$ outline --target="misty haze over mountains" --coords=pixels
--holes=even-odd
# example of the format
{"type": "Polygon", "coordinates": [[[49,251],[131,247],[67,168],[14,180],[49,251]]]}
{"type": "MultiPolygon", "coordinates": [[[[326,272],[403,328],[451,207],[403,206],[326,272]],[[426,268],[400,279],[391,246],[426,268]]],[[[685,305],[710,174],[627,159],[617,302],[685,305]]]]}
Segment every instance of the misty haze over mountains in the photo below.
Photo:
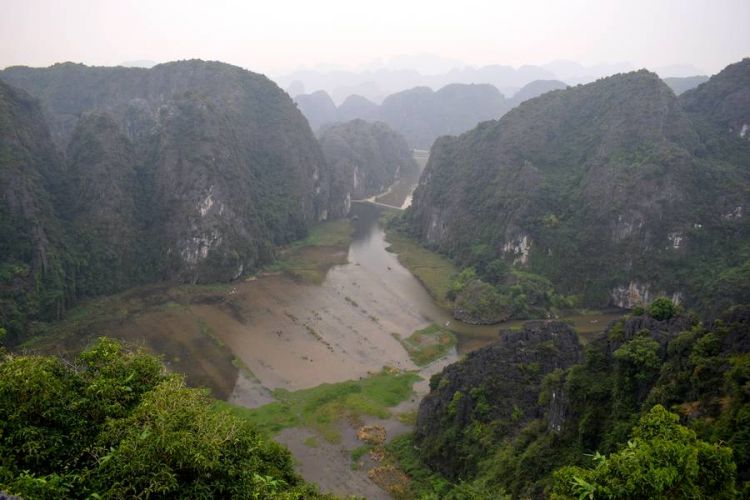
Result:
{"type": "MultiPolygon", "coordinates": [[[[628,67],[626,63],[604,65],[588,68],[570,61],[556,61],[545,66],[549,69],[533,66],[522,66],[516,69],[509,66],[487,66],[476,69],[471,68],[455,69],[443,74],[426,76],[413,69],[381,69],[375,72],[353,73],[332,72],[313,75],[327,78],[332,86],[343,75],[350,79],[359,76],[382,76],[384,81],[393,76],[389,84],[406,83],[410,76],[419,75],[411,81],[428,80],[435,82],[444,79],[453,82],[439,87],[423,84],[394,92],[379,100],[371,96],[381,88],[373,80],[358,85],[337,87],[331,90],[342,94],[352,91],[341,102],[324,89],[304,94],[305,85],[299,80],[294,80],[287,89],[308,121],[313,131],[318,131],[323,125],[357,119],[385,122],[393,129],[403,135],[410,147],[418,149],[429,149],[437,137],[445,135],[458,135],[469,130],[482,121],[497,119],[523,102],[551,91],[582,84],[600,77],[584,76],[610,71],[618,75],[618,67],[628,67]],[[566,75],[565,79],[547,78],[557,74],[566,75]],[[507,86],[524,83],[520,88],[507,86]]],[[[709,77],[702,75],[661,77],[677,96],[707,81],[709,77]]],[[[426,57],[427,65],[419,65],[418,57],[403,59],[422,68],[438,68],[442,58],[426,57]]],[[[696,69],[689,66],[673,65],[663,71],[661,75],[690,73],[696,69]]],[[[444,66],[455,61],[446,60],[444,66]]]]}
{"type": "MultiPolygon", "coordinates": [[[[341,104],[349,95],[360,95],[378,104],[390,94],[414,87],[425,86],[436,90],[449,84],[456,83],[492,84],[508,98],[530,82],[537,80],[561,80],[570,85],[588,83],[602,77],[640,69],[630,62],[608,62],[590,65],[585,65],[569,60],[558,60],[538,65],[523,65],[516,67],[500,63],[482,66],[472,66],[455,59],[445,58],[431,54],[398,55],[385,62],[377,61],[352,69],[334,65],[319,65],[271,77],[292,96],[323,90],[329,94],[336,104],[341,104]]],[[[706,71],[689,64],[672,64],[667,66],[647,68],[663,78],[705,75],[706,71]]]]}

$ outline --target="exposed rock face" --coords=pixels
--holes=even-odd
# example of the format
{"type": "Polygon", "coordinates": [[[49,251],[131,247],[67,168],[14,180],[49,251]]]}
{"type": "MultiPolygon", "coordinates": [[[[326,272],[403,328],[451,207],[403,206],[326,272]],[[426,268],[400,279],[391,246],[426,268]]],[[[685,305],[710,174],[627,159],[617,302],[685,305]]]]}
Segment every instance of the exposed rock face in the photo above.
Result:
{"type": "MultiPolygon", "coordinates": [[[[500,432],[506,435],[513,435],[531,420],[541,417],[544,411],[538,403],[542,379],[548,374],[558,369],[565,369],[582,360],[582,349],[576,333],[566,324],[554,321],[535,321],[526,323],[520,332],[507,331],[501,333],[500,341],[468,354],[465,359],[447,367],[430,381],[431,391],[420,404],[415,432],[415,439],[425,463],[451,478],[460,477],[473,466],[463,462],[462,451],[457,447],[461,440],[456,438],[474,421],[483,422],[499,421],[506,423],[500,432]]],[[[561,409],[558,414],[557,424],[564,414],[561,409]]]]}
{"type": "Polygon", "coordinates": [[[328,215],[330,178],[319,146],[292,100],[267,78],[229,65],[196,60],[158,65],[151,69],[127,68],[90,68],[82,65],[62,64],[43,69],[16,67],[0,72],[1,79],[25,88],[41,100],[57,143],[67,148],[71,171],[78,184],[70,189],[79,196],[69,213],[78,228],[91,228],[96,245],[110,249],[95,259],[100,269],[122,266],[109,283],[85,288],[98,293],[132,284],[126,276],[138,276],[140,281],[163,279],[197,282],[232,279],[270,259],[273,245],[302,236],[310,224],[328,215]],[[142,253],[138,261],[145,264],[139,273],[129,273],[136,253],[142,253]]]}
{"type": "MultiPolygon", "coordinates": [[[[407,175],[416,176],[418,167],[403,137],[381,122],[370,123],[362,120],[354,120],[350,122],[326,126],[321,132],[319,140],[326,160],[331,168],[332,181],[331,194],[333,199],[344,200],[362,199],[382,192],[401,176],[407,175]]],[[[343,215],[348,212],[348,206],[332,206],[332,214],[343,215]]]]}
{"type": "MultiPolygon", "coordinates": [[[[646,302],[660,293],[678,294],[694,305],[700,294],[706,271],[701,263],[710,257],[720,270],[743,264],[736,254],[750,243],[750,234],[742,210],[750,201],[750,193],[743,188],[750,182],[750,150],[740,141],[740,128],[721,144],[710,138],[700,110],[697,93],[716,87],[724,88],[725,102],[750,103],[750,64],[744,62],[729,68],[680,100],[656,75],[645,71],[617,75],[586,85],[550,92],[521,104],[498,121],[486,122],[462,136],[437,139],[407,215],[413,231],[426,243],[465,262],[474,244],[488,245],[497,257],[550,279],[560,292],[577,295],[587,304],[600,306],[610,303],[628,307],[641,300],[646,302]]],[[[717,122],[727,130],[745,120],[738,116],[717,122]]]]}
{"type": "Polygon", "coordinates": [[[62,230],[54,207],[55,198],[51,193],[61,176],[61,160],[55,149],[39,106],[27,93],[0,82],[0,326],[7,328],[11,342],[22,332],[26,313],[51,320],[62,314],[70,292],[65,281],[65,272],[70,263],[66,258],[62,230]]]}
{"type": "Polygon", "coordinates": [[[640,304],[646,304],[650,303],[655,294],[652,293],[648,285],[636,282],[630,282],[627,287],[620,286],[614,289],[611,294],[611,303],[617,307],[630,309],[640,304]]]}
{"type": "Polygon", "coordinates": [[[85,258],[86,265],[79,270],[76,287],[80,294],[93,295],[143,282],[144,271],[151,269],[153,256],[145,250],[153,248],[144,238],[145,214],[150,213],[152,207],[138,205],[147,203],[144,187],[139,181],[138,162],[134,147],[111,117],[104,113],[92,112],[81,117],[74,131],[68,148],[64,193],[67,201],[61,215],[71,224],[75,236],[71,242],[85,258]]]}

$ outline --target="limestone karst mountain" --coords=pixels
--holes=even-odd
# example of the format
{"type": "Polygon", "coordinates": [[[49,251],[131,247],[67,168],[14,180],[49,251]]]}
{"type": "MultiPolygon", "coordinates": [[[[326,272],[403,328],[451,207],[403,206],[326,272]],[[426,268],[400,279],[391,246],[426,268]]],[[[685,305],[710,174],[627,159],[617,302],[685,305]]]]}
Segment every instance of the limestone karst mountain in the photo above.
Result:
{"type": "MultiPolygon", "coordinates": [[[[111,292],[136,284],[162,280],[201,282],[232,279],[271,260],[274,246],[303,236],[310,225],[329,216],[329,172],[322,152],[307,123],[290,98],[266,77],[222,63],[186,61],[159,65],[152,68],[104,68],[65,63],[46,68],[13,67],[0,72],[0,80],[25,90],[40,102],[3,84],[3,122],[13,134],[3,134],[7,152],[1,163],[8,192],[5,211],[13,215],[7,225],[21,217],[37,229],[29,244],[36,248],[3,252],[3,265],[38,268],[37,261],[54,253],[45,250],[52,240],[46,219],[66,225],[65,255],[76,264],[56,278],[69,295],[81,296],[111,292]],[[23,179],[11,173],[20,168],[23,179]]],[[[24,268],[25,280],[35,273],[24,268]]]]}
{"type": "Polygon", "coordinates": [[[511,288],[519,279],[518,273],[507,273],[500,277],[486,270],[493,259],[551,281],[558,291],[575,299],[580,304],[630,307],[664,293],[695,306],[718,288],[729,294],[747,294],[747,289],[734,274],[745,268],[749,237],[747,219],[750,149],[742,128],[749,122],[746,105],[750,100],[750,66],[747,59],[722,71],[704,84],[678,98],[657,76],[644,70],[606,78],[590,84],[554,91],[523,103],[498,121],[486,122],[460,137],[444,137],[436,142],[407,216],[412,230],[425,243],[478,270],[481,278],[494,282],[507,303],[513,302],[511,288]]]}
{"type": "MultiPolygon", "coordinates": [[[[418,167],[404,138],[382,122],[368,122],[358,119],[348,122],[325,126],[320,133],[321,148],[332,171],[331,175],[333,180],[331,188],[332,199],[340,200],[347,206],[351,200],[365,198],[381,193],[400,177],[409,176],[416,178],[418,167]]],[[[337,207],[337,212],[348,212],[348,206],[337,207]]]]}

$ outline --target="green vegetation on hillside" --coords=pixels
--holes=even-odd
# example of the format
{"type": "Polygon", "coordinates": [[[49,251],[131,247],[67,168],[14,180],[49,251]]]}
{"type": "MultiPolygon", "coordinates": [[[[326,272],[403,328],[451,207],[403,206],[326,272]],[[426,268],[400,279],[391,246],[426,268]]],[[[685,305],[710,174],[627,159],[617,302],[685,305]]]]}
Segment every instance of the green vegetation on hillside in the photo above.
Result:
{"type": "Polygon", "coordinates": [[[65,62],[48,68],[13,67],[0,71],[0,209],[0,324],[7,328],[13,343],[23,339],[33,321],[59,319],[75,301],[156,282],[189,283],[227,282],[255,272],[273,261],[275,248],[304,237],[312,224],[324,218],[344,215],[343,200],[330,201],[332,177],[314,135],[290,97],[265,77],[227,64],[194,60],[156,65],[151,69],[90,67],[65,62]]]}
{"type": "MultiPolygon", "coordinates": [[[[501,491],[515,498],[552,495],[556,498],[735,498],[735,490],[746,496],[750,490],[750,343],[750,307],[737,307],[725,313],[720,320],[699,324],[696,319],[652,306],[648,315],[626,318],[611,324],[605,335],[587,344],[583,362],[547,373],[538,389],[525,404],[536,401],[532,407],[524,407],[531,418],[492,405],[489,392],[467,382],[468,370],[479,370],[484,385],[533,389],[522,380],[509,380],[508,361],[482,367],[474,357],[461,362],[465,367],[433,378],[430,390],[439,392],[449,387],[461,387],[460,395],[443,408],[428,396],[421,406],[419,419],[430,428],[417,439],[405,436],[391,445],[391,456],[412,478],[413,495],[430,494],[445,498],[494,498],[501,491]],[[508,413],[507,419],[496,416],[508,413]]],[[[539,343],[539,361],[545,360],[546,341],[539,343]]],[[[539,370],[528,363],[520,373],[539,370]]]]}
{"type": "Polygon", "coordinates": [[[657,405],[644,415],[633,429],[632,438],[625,447],[609,456],[594,454],[592,468],[564,467],[555,472],[552,499],[579,498],[680,498],[733,499],[736,494],[734,482],[736,467],[732,459],[732,450],[720,444],[710,444],[696,438],[696,433],[678,424],[679,416],[668,412],[661,405],[657,405]]]}
{"type": "Polygon", "coordinates": [[[61,159],[56,151],[46,128],[40,106],[25,93],[0,82],[0,326],[7,330],[7,342],[14,343],[25,333],[29,318],[52,320],[61,318],[75,290],[69,276],[76,266],[75,257],[68,252],[64,241],[62,225],[54,210],[56,198],[50,191],[61,182],[54,169],[59,166],[61,159]]]}
{"type": "Polygon", "coordinates": [[[490,253],[486,245],[476,245],[472,252],[475,257],[475,267],[470,266],[460,269],[451,259],[425,247],[408,233],[407,220],[397,212],[385,212],[381,220],[386,228],[386,239],[390,246],[388,250],[397,254],[399,261],[422,283],[433,298],[441,307],[452,311],[457,319],[470,323],[496,323],[512,319],[524,319],[546,317],[552,312],[556,314],[564,310],[569,310],[577,305],[576,296],[563,297],[556,292],[551,282],[542,276],[510,266],[501,259],[490,259],[490,253]]]}
{"type": "Polygon", "coordinates": [[[251,424],[214,407],[214,402],[203,390],[186,388],[180,376],[166,374],[158,358],[128,350],[114,340],[102,339],[71,363],[53,357],[0,355],[0,470],[0,491],[28,498],[91,498],[159,497],[192,498],[316,498],[321,496],[315,488],[307,485],[294,473],[292,458],[287,450],[259,434],[251,424]]]}
{"type": "MultiPolygon", "coordinates": [[[[748,204],[750,143],[739,135],[748,118],[747,88],[750,83],[750,58],[730,66],[699,87],[678,97],[654,74],[644,71],[616,75],[588,84],[550,92],[522,104],[496,121],[482,123],[459,137],[443,137],[436,141],[402,228],[421,243],[451,258],[460,269],[472,268],[480,280],[496,287],[472,287],[471,300],[496,305],[498,310],[518,308],[510,317],[539,317],[572,304],[578,307],[603,307],[612,303],[627,307],[659,294],[681,297],[685,304],[714,315],[727,305],[750,301],[746,269],[750,251],[750,219],[741,213],[748,204]],[[513,269],[524,272],[534,289],[520,309],[513,304],[510,289],[521,281],[513,269]]],[[[491,317],[479,311],[479,322],[491,317]]]]}

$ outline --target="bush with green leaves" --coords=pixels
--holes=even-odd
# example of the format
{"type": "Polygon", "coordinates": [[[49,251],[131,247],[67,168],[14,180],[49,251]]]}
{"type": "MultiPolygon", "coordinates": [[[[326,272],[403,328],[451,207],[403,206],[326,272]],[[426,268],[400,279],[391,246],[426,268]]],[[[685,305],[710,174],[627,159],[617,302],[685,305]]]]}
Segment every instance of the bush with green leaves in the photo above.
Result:
{"type": "Polygon", "coordinates": [[[70,363],[54,357],[7,355],[0,359],[0,467],[0,490],[27,498],[136,498],[159,497],[201,498],[320,498],[316,489],[306,484],[294,473],[291,455],[286,449],[259,434],[252,424],[217,408],[206,390],[186,388],[182,377],[167,373],[157,357],[127,349],[117,341],[103,338],[70,363]]]}
{"type": "Polygon", "coordinates": [[[594,464],[590,469],[574,466],[563,467],[554,473],[553,499],[582,498],[656,498],[730,499],[735,497],[735,479],[736,467],[732,459],[732,449],[718,444],[713,444],[697,439],[695,432],[679,424],[679,416],[669,412],[660,405],[656,405],[640,419],[639,424],[632,430],[632,439],[619,451],[608,456],[597,454],[593,456],[594,464]]]}
{"type": "Polygon", "coordinates": [[[664,297],[657,297],[648,307],[648,314],[655,319],[661,321],[669,320],[671,318],[676,314],[677,308],[670,298],[664,297]]]}

